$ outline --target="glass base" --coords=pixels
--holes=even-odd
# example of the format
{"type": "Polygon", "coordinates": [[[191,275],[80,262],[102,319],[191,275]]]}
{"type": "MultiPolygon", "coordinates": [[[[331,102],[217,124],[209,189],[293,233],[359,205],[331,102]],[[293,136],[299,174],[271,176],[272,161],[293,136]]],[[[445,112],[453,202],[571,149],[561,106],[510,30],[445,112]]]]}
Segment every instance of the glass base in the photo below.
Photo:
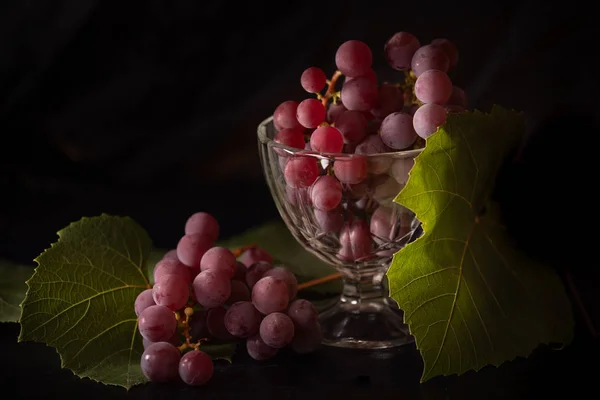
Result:
{"type": "Polygon", "coordinates": [[[346,300],[342,297],[334,306],[321,313],[319,318],[323,334],[323,344],[337,347],[367,349],[380,349],[396,347],[408,344],[414,343],[414,337],[410,335],[407,325],[403,321],[403,311],[392,305],[392,301],[382,298],[358,302],[346,300]]]}

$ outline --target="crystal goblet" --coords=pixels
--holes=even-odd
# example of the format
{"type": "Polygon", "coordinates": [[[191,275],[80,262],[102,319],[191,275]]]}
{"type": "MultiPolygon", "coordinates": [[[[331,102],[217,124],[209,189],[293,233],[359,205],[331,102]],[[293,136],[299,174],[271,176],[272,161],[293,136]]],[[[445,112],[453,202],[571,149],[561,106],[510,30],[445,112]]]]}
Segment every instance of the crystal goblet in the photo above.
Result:
{"type": "Polygon", "coordinates": [[[420,223],[412,212],[393,201],[408,179],[408,173],[421,149],[368,155],[346,154],[326,154],[291,148],[273,141],[277,131],[270,116],[258,126],[259,152],[264,175],[278,211],[292,234],[304,248],[339,271],[343,282],[343,290],[336,304],[320,314],[324,345],[372,349],[393,347],[414,342],[403,320],[403,314],[394,301],[388,297],[384,279],[394,254],[418,235],[420,223]],[[325,176],[334,177],[340,181],[342,195],[337,208],[324,210],[312,193],[317,181],[325,176]],[[297,179],[289,179],[292,172],[296,172],[297,179]],[[290,169],[286,177],[285,168],[290,169]]]}

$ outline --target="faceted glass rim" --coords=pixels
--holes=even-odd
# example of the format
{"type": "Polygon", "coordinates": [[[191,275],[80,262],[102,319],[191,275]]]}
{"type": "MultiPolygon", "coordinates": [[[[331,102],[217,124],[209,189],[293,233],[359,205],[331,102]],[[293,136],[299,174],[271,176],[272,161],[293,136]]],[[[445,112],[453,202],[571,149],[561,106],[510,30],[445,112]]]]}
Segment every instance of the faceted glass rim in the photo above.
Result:
{"type": "Polygon", "coordinates": [[[258,125],[257,131],[259,140],[263,144],[277,148],[284,152],[293,156],[294,155],[310,156],[322,158],[343,158],[362,157],[368,159],[387,157],[399,159],[410,158],[414,158],[423,151],[424,147],[422,148],[382,153],[368,154],[331,153],[322,153],[289,147],[276,142],[267,135],[267,125],[273,121],[273,116],[269,116],[258,125]]]}

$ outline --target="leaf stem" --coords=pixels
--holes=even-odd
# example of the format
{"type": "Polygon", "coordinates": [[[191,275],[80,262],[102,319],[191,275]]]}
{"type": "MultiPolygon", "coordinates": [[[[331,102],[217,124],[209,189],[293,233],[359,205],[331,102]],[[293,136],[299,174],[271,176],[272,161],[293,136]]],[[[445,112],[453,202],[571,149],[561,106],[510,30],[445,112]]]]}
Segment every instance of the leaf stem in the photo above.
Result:
{"type": "Polygon", "coordinates": [[[598,333],[595,328],[593,322],[586,309],[580,296],[571,274],[569,270],[565,268],[564,273],[566,282],[570,292],[576,304],[578,309],[581,314],[588,329],[593,338],[598,338],[598,333]]]}
{"type": "Polygon", "coordinates": [[[337,279],[341,277],[341,273],[334,273],[334,274],[311,280],[298,285],[298,290],[306,289],[306,288],[314,286],[328,282],[337,279]]]}

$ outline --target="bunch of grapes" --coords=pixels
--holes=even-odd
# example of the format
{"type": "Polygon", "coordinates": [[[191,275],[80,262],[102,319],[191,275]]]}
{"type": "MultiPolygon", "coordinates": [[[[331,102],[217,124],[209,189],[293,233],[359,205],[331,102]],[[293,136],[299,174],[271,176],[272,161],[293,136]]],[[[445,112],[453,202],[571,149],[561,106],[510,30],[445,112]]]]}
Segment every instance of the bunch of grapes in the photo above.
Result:
{"type": "Polygon", "coordinates": [[[280,349],[288,345],[299,354],[314,351],[321,342],[321,331],[316,308],[311,302],[296,298],[298,282],[293,273],[281,266],[273,266],[273,259],[266,250],[253,246],[242,252],[238,260],[231,250],[214,245],[219,235],[219,224],[211,214],[200,212],[189,217],[185,225],[185,233],[174,250],[167,252],[154,268],[154,286],[140,293],[135,302],[135,311],[145,350],[141,359],[141,370],[149,380],[157,382],[171,381],[179,377],[186,384],[196,386],[205,384],[213,376],[214,366],[210,356],[201,350],[204,341],[229,342],[244,339],[249,355],[256,360],[264,360],[275,356],[280,349]]]}

